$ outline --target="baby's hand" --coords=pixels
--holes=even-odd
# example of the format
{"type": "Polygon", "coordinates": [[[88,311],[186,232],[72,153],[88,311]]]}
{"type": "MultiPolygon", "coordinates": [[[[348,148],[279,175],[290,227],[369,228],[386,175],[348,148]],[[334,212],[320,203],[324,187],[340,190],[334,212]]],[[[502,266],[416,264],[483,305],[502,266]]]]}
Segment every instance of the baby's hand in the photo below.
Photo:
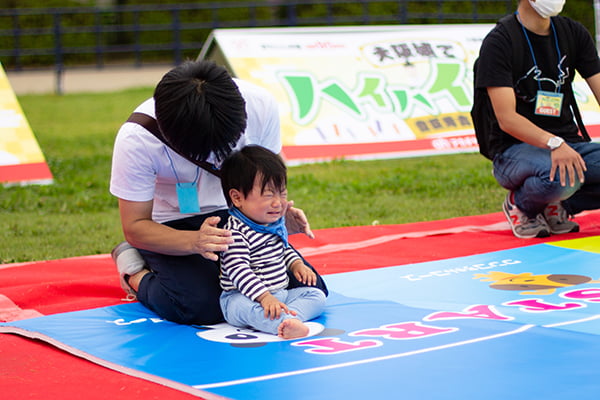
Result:
{"type": "Polygon", "coordinates": [[[312,269],[305,265],[302,261],[298,260],[293,264],[290,268],[296,279],[305,285],[312,286],[316,285],[316,275],[312,269]]]}
{"type": "Polygon", "coordinates": [[[286,305],[286,304],[280,301],[274,296],[271,293],[267,292],[257,298],[264,310],[265,318],[269,318],[272,320],[280,318],[282,311],[292,315],[297,315],[294,311],[289,310],[286,305]]]}

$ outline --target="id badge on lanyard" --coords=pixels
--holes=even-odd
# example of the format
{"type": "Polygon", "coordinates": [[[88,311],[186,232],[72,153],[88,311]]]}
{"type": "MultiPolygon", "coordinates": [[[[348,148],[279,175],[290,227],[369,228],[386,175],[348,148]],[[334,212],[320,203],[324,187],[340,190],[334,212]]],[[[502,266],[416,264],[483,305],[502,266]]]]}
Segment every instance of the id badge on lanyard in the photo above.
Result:
{"type": "Polygon", "coordinates": [[[564,94],[559,92],[555,92],[541,91],[541,90],[537,92],[535,111],[535,115],[541,115],[555,117],[560,117],[561,113],[564,94]]]}
{"type": "Polygon", "coordinates": [[[199,213],[200,211],[198,196],[198,189],[197,185],[199,176],[199,167],[197,167],[196,176],[193,182],[180,182],[176,169],[167,149],[165,145],[164,150],[170,162],[173,171],[177,180],[176,190],[178,201],[179,209],[182,214],[199,213]]]}
{"type": "Polygon", "coordinates": [[[200,212],[198,197],[197,185],[197,181],[193,182],[178,182],[176,186],[179,207],[181,214],[196,213],[200,212]]]}

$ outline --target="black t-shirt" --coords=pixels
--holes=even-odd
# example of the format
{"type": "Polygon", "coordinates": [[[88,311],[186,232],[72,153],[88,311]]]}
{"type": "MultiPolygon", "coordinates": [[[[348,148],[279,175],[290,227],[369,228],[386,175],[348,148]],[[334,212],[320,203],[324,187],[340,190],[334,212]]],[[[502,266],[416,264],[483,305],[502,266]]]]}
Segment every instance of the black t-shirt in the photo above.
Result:
{"type": "MultiPolygon", "coordinates": [[[[513,71],[512,41],[508,32],[502,24],[498,24],[484,39],[481,46],[475,84],[475,89],[484,89],[488,87],[513,87],[515,91],[517,112],[541,128],[562,137],[568,141],[582,141],[571,110],[569,96],[564,95],[560,117],[544,116],[535,114],[535,101],[538,90],[553,92],[558,91],[565,94],[565,87],[560,83],[571,84],[576,70],[584,79],[600,72],[600,61],[591,36],[584,26],[573,20],[561,16],[552,18],[557,35],[563,31],[556,27],[558,18],[562,19],[565,30],[573,35],[576,48],[567,51],[566,46],[570,41],[564,38],[555,37],[552,31],[545,37],[526,30],[535,58],[535,62],[525,34],[521,32],[522,44],[518,44],[524,51],[519,65],[514,65],[521,71],[513,71]],[[557,40],[561,58],[559,64],[557,40]]],[[[514,143],[520,143],[517,139],[503,132],[498,127],[498,134],[503,136],[497,145],[498,149],[493,149],[494,153],[501,152],[514,143]]]]}

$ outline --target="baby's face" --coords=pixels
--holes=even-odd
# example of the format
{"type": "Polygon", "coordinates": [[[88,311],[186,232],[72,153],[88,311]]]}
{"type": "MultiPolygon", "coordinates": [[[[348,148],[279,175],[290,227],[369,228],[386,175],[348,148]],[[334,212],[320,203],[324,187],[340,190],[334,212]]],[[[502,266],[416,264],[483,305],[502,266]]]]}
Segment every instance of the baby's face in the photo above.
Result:
{"type": "Polygon", "coordinates": [[[252,190],[247,196],[241,196],[236,206],[242,213],[255,222],[264,225],[272,223],[276,221],[283,216],[287,208],[287,192],[286,188],[277,188],[270,182],[262,189],[259,177],[256,177],[252,190]]]}

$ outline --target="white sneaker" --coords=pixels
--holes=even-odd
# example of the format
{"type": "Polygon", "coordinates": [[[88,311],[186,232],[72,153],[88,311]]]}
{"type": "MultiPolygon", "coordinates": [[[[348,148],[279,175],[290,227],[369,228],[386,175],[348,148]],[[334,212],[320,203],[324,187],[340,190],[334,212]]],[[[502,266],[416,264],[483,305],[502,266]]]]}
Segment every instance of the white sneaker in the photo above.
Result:
{"type": "Polygon", "coordinates": [[[575,222],[570,220],[566,210],[562,207],[561,202],[557,202],[548,204],[544,211],[544,217],[549,227],[552,234],[560,234],[574,232],[579,232],[579,225],[575,222]]]}
{"type": "Polygon", "coordinates": [[[510,201],[511,193],[508,193],[502,206],[504,213],[515,236],[519,238],[541,238],[550,236],[550,229],[543,215],[539,214],[534,218],[530,218],[524,213],[514,204],[510,201]]]}
{"type": "Polygon", "coordinates": [[[121,287],[126,292],[126,296],[124,300],[131,301],[136,300],[137,296],[135,290],[130,286],[124,276],[131,276],[141,271],[145,268],[146,264],[139,251],[126,242],[123,242],[119,244],[112,250],[111,255],[117,267],[119,274],[121,287]]]}

